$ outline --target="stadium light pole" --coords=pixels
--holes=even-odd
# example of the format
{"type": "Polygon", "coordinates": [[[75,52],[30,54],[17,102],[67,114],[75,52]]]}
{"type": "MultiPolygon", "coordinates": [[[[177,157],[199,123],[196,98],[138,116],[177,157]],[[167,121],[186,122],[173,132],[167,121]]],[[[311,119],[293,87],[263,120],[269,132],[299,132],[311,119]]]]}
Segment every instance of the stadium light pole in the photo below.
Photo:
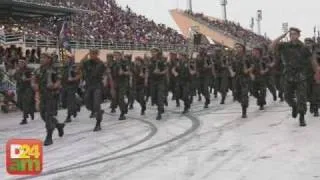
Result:
{"type": "Polygon", "coordinates": [[[226,9],[227,5],[227,0],[221,0],[222,12],[222,17],[225,22],[227,19],[227,7],[226,9]]]}
{"type": "Polygon", "coordinates": [[[192,0],[187,0],[188,5],[188,9],[191,13],[192,11],[192,0]]]}
{"type": "Polygon", "coordinates": [[[257,22],[257,31],[258,35],[261,35],[261,28],[262,14],[262,10],[257,10],[257,20],[256,18],[257,22]]]}

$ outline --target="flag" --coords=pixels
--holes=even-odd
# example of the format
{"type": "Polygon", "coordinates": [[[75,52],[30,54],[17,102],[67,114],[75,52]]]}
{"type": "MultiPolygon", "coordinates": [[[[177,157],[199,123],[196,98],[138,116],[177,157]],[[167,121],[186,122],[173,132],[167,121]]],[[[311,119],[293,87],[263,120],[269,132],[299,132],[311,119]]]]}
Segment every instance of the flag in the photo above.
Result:
{"type": "Polygon", "coordinates": [[[68,26],[67,22],[63,22],[63,24],[59,35],[60,43],[60,47],[62,48],[70,53],[71,53],[70,38],[70,28],[68,26]]]}

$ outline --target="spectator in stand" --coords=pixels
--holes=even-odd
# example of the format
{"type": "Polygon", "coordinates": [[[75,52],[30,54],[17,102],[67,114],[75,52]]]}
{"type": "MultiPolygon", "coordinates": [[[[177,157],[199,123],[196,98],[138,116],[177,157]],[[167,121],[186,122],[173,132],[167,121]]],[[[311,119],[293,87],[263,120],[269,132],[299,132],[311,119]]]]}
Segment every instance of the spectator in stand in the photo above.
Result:
{"type": "MultiPolygon", "coordinates": [[[[185,38],[176,31],[161,24],[157,24],[154,22],[141,15],[134,13],[128,6],[124,9],[116,4],[115,0],[85,0],[87,1],[71,0],[67,1],[63,0],[48,0],[44,3],[47,5],[52,5],[64,7],[70,7],[79,9],[92,10],[92,13],[82,13],[71,17],[71,22],[69,25],[71,28],[70,36],[74,39],[79,40],[87,39],[93,41],[107,40],[111,43],[117,42],[128,43],[149,43],[161,44],[159,43],[168,44],[185,44],[185,38]]],[[[5,27],[5,34],[24,33],[29,38],[36,39],[34,38],[41,39],[52,38],[56,39],[58,33],[61,28],[61,22],[59,23],[58,18],[50,18],[34,19],[33,22],[28,22],[31,20],[22,20],[14,26],[10,25],[5,27]]]]}
{"type": "Polygon", "coordinates": [[[260,35],[258,35],[253,32],[242,27],[239,23],[237,24],[233,22],[229,21],[216,20],[210,19],[202,14],[203,13],[193,13],[189,11],[185,11],[185,13],[199,20],[206,22],[210,26],[224,32],[225,35],[228,35],[236,38],[241,40],[246,43],[257,44],[267,44],[271,43],[270,39],[266,39],[266,38],[260,35]]]}

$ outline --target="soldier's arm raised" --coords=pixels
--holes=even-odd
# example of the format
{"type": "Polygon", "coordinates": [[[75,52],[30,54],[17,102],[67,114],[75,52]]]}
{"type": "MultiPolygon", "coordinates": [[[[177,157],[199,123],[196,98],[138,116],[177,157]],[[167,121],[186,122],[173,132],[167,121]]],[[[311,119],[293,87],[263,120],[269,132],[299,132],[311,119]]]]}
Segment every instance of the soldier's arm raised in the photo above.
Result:
{"type": "Polygon", "coordinates": [[[285,38],[288,33],[289,32],[287,32],[283,34],[277,38],[273,41],[272,42],[270,46],[271,49],[275,50],[280,41],[284,38],[285,38]]]}

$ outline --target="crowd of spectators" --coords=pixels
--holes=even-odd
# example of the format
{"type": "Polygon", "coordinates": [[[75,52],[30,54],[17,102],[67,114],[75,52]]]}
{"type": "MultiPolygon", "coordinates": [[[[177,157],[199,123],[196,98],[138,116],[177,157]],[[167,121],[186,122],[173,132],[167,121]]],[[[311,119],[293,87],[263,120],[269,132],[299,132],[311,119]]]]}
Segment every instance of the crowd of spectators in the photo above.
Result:
{"type": "Polygon", "coordinates": [[[258,44],[262,43],[267,44],[271,41],[270,40],[263,36],[259,35],[255,33],[250,30],[244,28],[238,23],[233,22],[229,21],[224,21],[216,19],[211,19],[201,13],[194,13],[189,11],[185,11],[185,13],[197,19],[207,23],[212,27],[218,29],[224,33],[226,35],[239,39],[244,42],[254,44],[258,44]]]}
{"type": "MultiPolygon", "coordinates": [[[[47,0],[42,3],[50,5],[80,9],[90,11],[82,12],[71,17],[71,20],[69,21],[70,35],[72,39],[81,40],[85,39],[96,40],[100,40],[102,39],[112,43],[117,42],[153,43],[158,44],[164,43],[167,44],[185,44],[185,38],[176,31],[171,28],[167,27],[163,24],[157,24],[153,21],[148,19],[144,16],[136,14],[128,7],[122,8],[113,0],[47,0]]],[[[5,34],[23,33],[29,37],[46,38],[56,38],[60,31],[62,22],[57,17],[50,17],[52,18],[47,18],[27,20],[14,20],[14,22],[4,27],[5,34]]],[[[23,0],[26,1],[33,1],[41,3],[41,0],[23,0]]]]}

